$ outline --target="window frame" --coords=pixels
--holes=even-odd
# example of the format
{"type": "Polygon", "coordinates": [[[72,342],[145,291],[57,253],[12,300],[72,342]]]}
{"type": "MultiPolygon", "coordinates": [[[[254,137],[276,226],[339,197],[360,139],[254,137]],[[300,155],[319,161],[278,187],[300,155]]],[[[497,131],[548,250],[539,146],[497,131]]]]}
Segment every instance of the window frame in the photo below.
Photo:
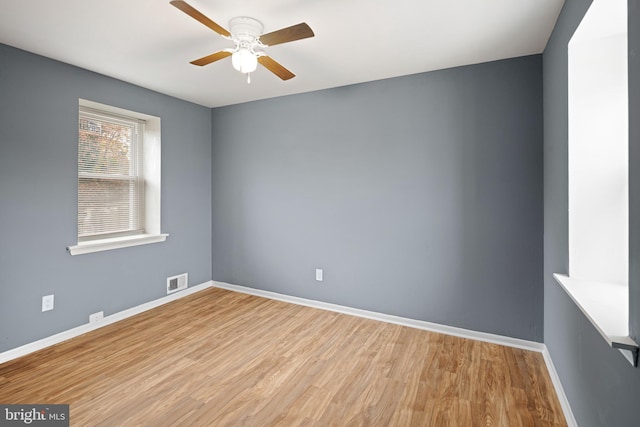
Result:
{"type": "MultiPolygon", "coordinates": [[[[79,125],[84,117],[88,122],[94,121],[99,123],[101,129],[104,122],[128,127],[132,130],[129,143],[129,150],[131,151],[129,169],[128,174],[100,173],[81,172],[81,166],[80,151],[78,161],[79,166],[78,175],[78,242],[85,242],[141,234],[145,234],[144,213],[144,170],[143,161],[144,129],[145,121],[132,117],[119,115],[87,107],[80,105],[79,110],[79,125]],[[80,216],[81,199],[84,195],[80,185],[81,180],[93,180],[106,183],[112,183],[119,182],[128,184],[133,194],[129,198],[129,203],[126,228],[112,229],[107,231],[88,233],[81,233],[80,216]]],[[[79,151],[82,143],[79,136],[79,151]]],[[[101,205],[106,208],[110,205],[101,205]]]]}
{"type": "MultiPolygon", "coordinates": [[[[115,233],[90,239],[80,238],[76,229],[76,244],[66,248],[71,255],[77,255],[165,241],[169,234],[160,232],[161,182],[161,121],[159,117],[120,108],[83,99],[78,100],[78,114],[75,127],[79,130],[80,111],[84,109],[112,116],[140,121],[145,123],[140,136],[140,167],[144,174],[140,184],[144,195],[142,202],[143,207],[140,213],[143,217],[144,228],[138,233],[115,233]]],[[[77,172],[77,180],[78,186],[81,173],[77,172]]],[[[76,223],[80,212],[76,210],[76,223]]]]}
{"type": "Polygon", "coordinates": [[[629,146],[628,27],[628,12],[626,0],[594,0],[568,43],[567,49],[568,79],[568,252],[569,259],[568,274],[553,274],[554,278],[610,346],[618,349],[633,366],[638,366],[639,345],[629,336],[629,202],[629,175],[628,150],[629,146]],[[602,133],[609,137],[606,156],[597,150],[602,146],[602,133]]]}

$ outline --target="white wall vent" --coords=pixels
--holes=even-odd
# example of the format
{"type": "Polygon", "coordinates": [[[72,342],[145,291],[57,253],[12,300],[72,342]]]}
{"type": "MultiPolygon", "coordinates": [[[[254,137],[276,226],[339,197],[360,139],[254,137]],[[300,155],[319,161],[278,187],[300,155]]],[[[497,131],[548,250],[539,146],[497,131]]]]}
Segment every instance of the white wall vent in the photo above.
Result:
{"type": "Polygon", "coordinates": [[[188,273],[184,273],[179,275],[178,275],[167,278],[167,295],[177,291],[185,289],[188,287],[188,273]]]}

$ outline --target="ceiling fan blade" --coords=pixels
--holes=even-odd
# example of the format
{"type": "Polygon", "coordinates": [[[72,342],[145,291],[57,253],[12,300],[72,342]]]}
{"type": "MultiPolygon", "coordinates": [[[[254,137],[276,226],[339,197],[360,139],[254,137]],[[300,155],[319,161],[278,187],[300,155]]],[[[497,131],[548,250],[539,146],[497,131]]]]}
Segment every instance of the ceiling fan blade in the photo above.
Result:
{"type": "Polygon", "coordinates": [[[258,57],[258,62],[270,71],[276,75],[283,80],[288,80],[296,76],[293,73],[271,58],[271,57],[265,55],[258,57]]]}
{"type": "Polygon", "coordinates": [[[203,24],[219,34],[225,37],[229,37],[231,36],[230,32],[207,17],[184,1],[180,0],[174,0],[169,3],[185,13],[203,24]]]}
{"type": "Polygon", "coordinates": [[[269,33],[260,36],[259,38],[262,43],[268,46],[271,46],[307,38],[315,36],[312,30],[306,23],[302,23],[285,28],[269,33]]]}
{"type": "Polygon", "coordinates": [[[194,65],[201,66],[207,65],[216,61],[223,59],[232,55],[232,53],[227,51],[220,51],[215,53],[195,60],[190,62],[190,63],[194,65]]]}

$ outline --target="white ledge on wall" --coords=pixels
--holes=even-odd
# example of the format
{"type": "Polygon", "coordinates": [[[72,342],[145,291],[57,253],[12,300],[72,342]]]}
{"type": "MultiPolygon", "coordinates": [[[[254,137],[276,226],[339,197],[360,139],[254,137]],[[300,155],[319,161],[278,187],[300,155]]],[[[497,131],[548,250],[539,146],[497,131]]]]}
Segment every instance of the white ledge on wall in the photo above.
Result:
{"type": "Polygon", "coordinates": [[[637,367],[638,357],[638,345],[629,335],[629,312],[628,287],[622,284],[581,280],[560,274],[553,274],[556,280],[594,326],[611,347],[619,349],[623,354],[633,365],[637,367]]]}
{"type": "Polygon", "coordinates": [[[103,251],[121,248],[141,245],[162,242],[164,242],[168,236],[168,234],[143,234],[141,235],[137,235],[106,239],[83,242],[79,243],[76,245],[67,247],[67,251],[72,255],[77,255],[103,251]]]}

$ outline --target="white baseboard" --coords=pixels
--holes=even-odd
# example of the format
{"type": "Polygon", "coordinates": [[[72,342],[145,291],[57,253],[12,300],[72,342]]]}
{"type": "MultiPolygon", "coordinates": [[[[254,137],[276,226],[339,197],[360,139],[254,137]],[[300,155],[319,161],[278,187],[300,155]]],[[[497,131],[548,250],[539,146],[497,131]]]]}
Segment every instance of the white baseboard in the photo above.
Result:
{"type": "Polygon", "coordinates": [[[213,286],[220,288],[267,298],[326,310],[405,326],[465,338],[517,348],[539,352],[544,352],[544,344],[536,342],[476,331],[434,323],[375,312],[329,303],[281,294],[273,292],[220,282],[213,281],[213,286]]]}
{"type": "Polygon", "coordinates": [[[17,358],[59,343],[125,319],[157,307],[184,297],[213,286],[213,282],[209,281],[201,284],[189,287],[186,289],[131,308],[108,316],[97,322],[84,324],[74,328],[39,340],[4,352],[0,353],[0,364],[17,358]]]}
{"type": "Polygon", "coordinates": [[[555,389],[559,402],[561,406],[567,423],[569,427],[576,427],[578,426],[563,388],[558,374],[553,363],[552,358],[545,344],[542,354],[550,377],[555,389]]]}

